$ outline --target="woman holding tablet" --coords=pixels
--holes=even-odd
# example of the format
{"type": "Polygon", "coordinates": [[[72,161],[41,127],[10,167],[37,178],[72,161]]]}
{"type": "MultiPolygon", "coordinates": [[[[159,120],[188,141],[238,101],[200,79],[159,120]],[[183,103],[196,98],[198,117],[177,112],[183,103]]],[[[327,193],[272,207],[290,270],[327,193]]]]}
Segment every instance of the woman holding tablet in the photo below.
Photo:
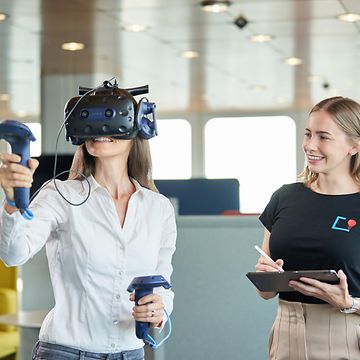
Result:
{"type": "MultiPolygon", "coordinates": [[[[330,284],[309,278],[300,278],[301,281],[290,281],[289,285],[295,290],[291,292],[280,292],[278,312],[269,338],[269,358],[278,360],[301,359],[317,360],[324,359],[360,359],[360,299],[360,255],[360,105],[351,99],[340,97],[324,99],[311,110],[307,121],[303,144],[307,164],[301,176],[301,182],[284,185],[273,194],[260,219],[265,228],[262,250],[274,259],[275,265],[261,255],[256,265],[256,271],[262,272],[279,271],[279,266],[285,270],[336,270],[340,280],[339,284],[330,284]]],[[[259,292],[260,296],[267,299],[277,296],[276,292],[259,292]]]]}

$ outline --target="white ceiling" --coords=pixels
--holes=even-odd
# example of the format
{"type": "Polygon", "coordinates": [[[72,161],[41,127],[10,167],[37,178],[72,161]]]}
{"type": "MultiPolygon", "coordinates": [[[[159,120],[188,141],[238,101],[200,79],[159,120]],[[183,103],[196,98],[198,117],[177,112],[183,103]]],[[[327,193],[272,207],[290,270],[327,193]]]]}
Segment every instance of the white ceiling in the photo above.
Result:
{"type": "MultiPolygon", "coordinates": [[[[198,0],[8,0],[0,0],[0,11],[9,14],[8,19],[0,24],[0,118],[24,116],[32,120],[39,116],[41,77],[51,76],[94,74],[94,78],[99,79],[116,76],[121,86],[130,87],[145,84],[150,84],[151,100],[155,100],[159,111],[191,112],[228,111],[301,110],[309,108],[322,98],[338,94],[360,100],[360,69],[359,65],[360,45],[360,23],[350,23],[339,21],[334,17],[347,11],[360,13],[360,0],[235,0],[230,8],[225,13],[207,13],[201,10],[198,0]],[[60,45],[66,41],[80,41],[86,44],[85,50],[78,52],[63,52],[60,45]],[[123,30],[122,25],[140,23],[149,26],[149,31],[140,33],[130,33],[123,30]],[[254,43],[249,40],[250,35],[264,33],[274,36],[274,40],[268,43],[254,43]],[[295,55],[303,59],[303,65],[294,67],[284,64],[284,58],[295,55]],[[183,50],[197,50],[201,57],[194,59],[185,59],[179,55],[183,50]],[[234,19],[241,14],[250,22],[241,30],[233,24],[234,19]],[[310,83],[307,78],[311,75],[320,75],[320,80],[310,83]],[[1,100],[1,94],[9,94],[9,100],[1,100]],[[327,89],[322,88],[324,83],[330,84],[327,89]]],[[[92,86],[97,84],[78,84],[85,86],[92,86]]]]}

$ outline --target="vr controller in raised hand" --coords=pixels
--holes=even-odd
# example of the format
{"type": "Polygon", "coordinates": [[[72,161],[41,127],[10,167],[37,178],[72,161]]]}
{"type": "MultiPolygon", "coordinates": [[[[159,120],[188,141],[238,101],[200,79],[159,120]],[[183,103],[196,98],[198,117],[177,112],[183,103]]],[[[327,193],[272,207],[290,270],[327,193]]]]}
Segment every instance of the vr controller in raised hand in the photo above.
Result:
{"type": "MultiPolygon", "coordinates": [[[[0,123],[0,139],[3,139],[9,143],[11,147],[12,153],[19,155],[21,159],[19,163],[21,165],[29,167],[30,151],[30,142],[36,140],[30,129],[24,124],[15,120],[5,120],[0,123]]],[[[33,215],[28,208],[30,195],[30,188],[16,187],[14,190],[14,202],[8,199],[9,204],[18,208],[26,219],[31,219],[33,215]]]]}

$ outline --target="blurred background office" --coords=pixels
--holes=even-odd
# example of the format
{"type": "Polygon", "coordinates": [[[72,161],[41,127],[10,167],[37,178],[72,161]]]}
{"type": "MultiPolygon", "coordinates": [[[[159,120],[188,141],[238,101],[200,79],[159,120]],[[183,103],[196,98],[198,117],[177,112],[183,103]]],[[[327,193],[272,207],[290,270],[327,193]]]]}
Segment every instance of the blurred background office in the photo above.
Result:
{"type": "MultiPolygon", "coordinates": [[[[35,182],[36,186],[51,176],[57,135],[63,120],[63,108],[68,99],[77,95],[79,86],[94,87],[115,76],[121,88],[149,84],[148,98],[156,103],[159,136],[151,141],[155,177],[160,190],[171,198],[178,213],[179,234],[172,282],[176,295],[173,316],[173,334],[163,347],[148,354],[148,359],[214,359],[220,357],[235,359],[265,359],[268,333],[274,316],[276,300],[265,302],[257,298],[254,288],[245,278],[245,272],[253,270],[257,257],[252,245],[261,243],[262,229],[257,218],[273,191],[284,183],[295,181],[305,162],[300,146],[308,110],[321,99],[337,95],[347,96],[359,101],[360,5],[359,0],[246,0],[218,1],[204,0],[0,0],[0,120],[17,119],[29,125],[38,140],[31,147],[32,156],[39,157],[42,164],[35,182]]],[[[36,336],[43,316],[53,303],[44,251],[18,270],[0,267],[0,350],[0,359],[13,359],[28,360],[28,348],[36,336]]],[[[63,132],[58,145],[59,171],[68,168],[75,147],[66,142],[63,132]]],[[[1,152],[9,147],[0,141],[1,152]]]]}

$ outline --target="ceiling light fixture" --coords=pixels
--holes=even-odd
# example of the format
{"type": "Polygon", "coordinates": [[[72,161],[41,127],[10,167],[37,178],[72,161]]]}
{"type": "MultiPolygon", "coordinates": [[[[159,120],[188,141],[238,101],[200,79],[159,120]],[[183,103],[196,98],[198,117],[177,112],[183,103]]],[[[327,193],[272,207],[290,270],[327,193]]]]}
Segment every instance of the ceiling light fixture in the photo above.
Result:
{"type": "Polygon", "coordinates": [[[360,14],[356,13],[344,13],[346,14],[341,14],[336,17],[339,20],[349,22],[355,22],[360,20],[360,14]]]}
{"type": "Polygon", "coordinates": [[[264,92],[266,90],[266,86],[261,84],[253,84],[255,85],[251,85],[250,88],[253,91],[260,93],[260,92],[264,92]]]}
{"type": "Polygon", "coordinates": [[[285,97],[281,96],[279,96],[276,98],[276,102],[279,104],[284,104],[286,100],[285,97]]]}
{"type": "Polygon", "coordinates": [[[296,57],[289,57],[285,59],[285,63],[288,65],[295,66],[301,65],[303,62],[304,61],[300,58],[296,57]]]}
{"type": "Polygon", "coordinates": [[[252,35],[250,38],[251,41],[261,43],[268,42],[274,39],[275,38],[271,35],[265,34],[254,34],[256,35],[252,35]]]}
{"type": "Polygon", "coordinates": [[[140,24],[127,24],[129,25],[125,25],[121,28],[125,31],[132,32],[143,32],[149,30],[150,27],[146,25],[140,24]]]}
{"type": "Polygon", "coordinates": [[[26,111],[24,110],[20,110],[17,112],[17,116],[21,118],[23,118],[27,116],[28,115],[26,111]]]}
{"type": "Polygon", "coordinates": [[[246,27],[245,26],[248,24],[248,20],[242,15],[238,16],[234,21],[234,23],[238,28],[242,29],[246,27]]]}
{"type": "Polygon", "coordinates": [[[320,75],[318,75],[312,74],[314,75],[309,75],[307,78],[307,79],[309,83],[317,83],[321,81],[322,79],[320,75]]]}
{"type": "Polygon", "coordinates": [[[0,13],[0,21],[3,21],[7,19],[8,15],[4,13],[0,13]]]}
{"type": "Polygon", "coordinates": [[[185,58],[190,59],[198,58],[200,56],[199,52],[192,50],[186,50],[181,53],[181,56],[185,58]]]}
{"type": "Polygon", "coordinates": [[[70,51],[76,51],[83,50],[85,48],[85,44],[84,43],[74,42],[66,42],[68,43],[63,43],[62,46],[61,46],[63,50],[70,51]]]}
{"type": "Polygon", "coordinates": [[[226,11],[231,4],[231,1],[221,0],[204,0],[199,4],[202,6],[202,10],[208,12],[218,13],[226,11]]]}

